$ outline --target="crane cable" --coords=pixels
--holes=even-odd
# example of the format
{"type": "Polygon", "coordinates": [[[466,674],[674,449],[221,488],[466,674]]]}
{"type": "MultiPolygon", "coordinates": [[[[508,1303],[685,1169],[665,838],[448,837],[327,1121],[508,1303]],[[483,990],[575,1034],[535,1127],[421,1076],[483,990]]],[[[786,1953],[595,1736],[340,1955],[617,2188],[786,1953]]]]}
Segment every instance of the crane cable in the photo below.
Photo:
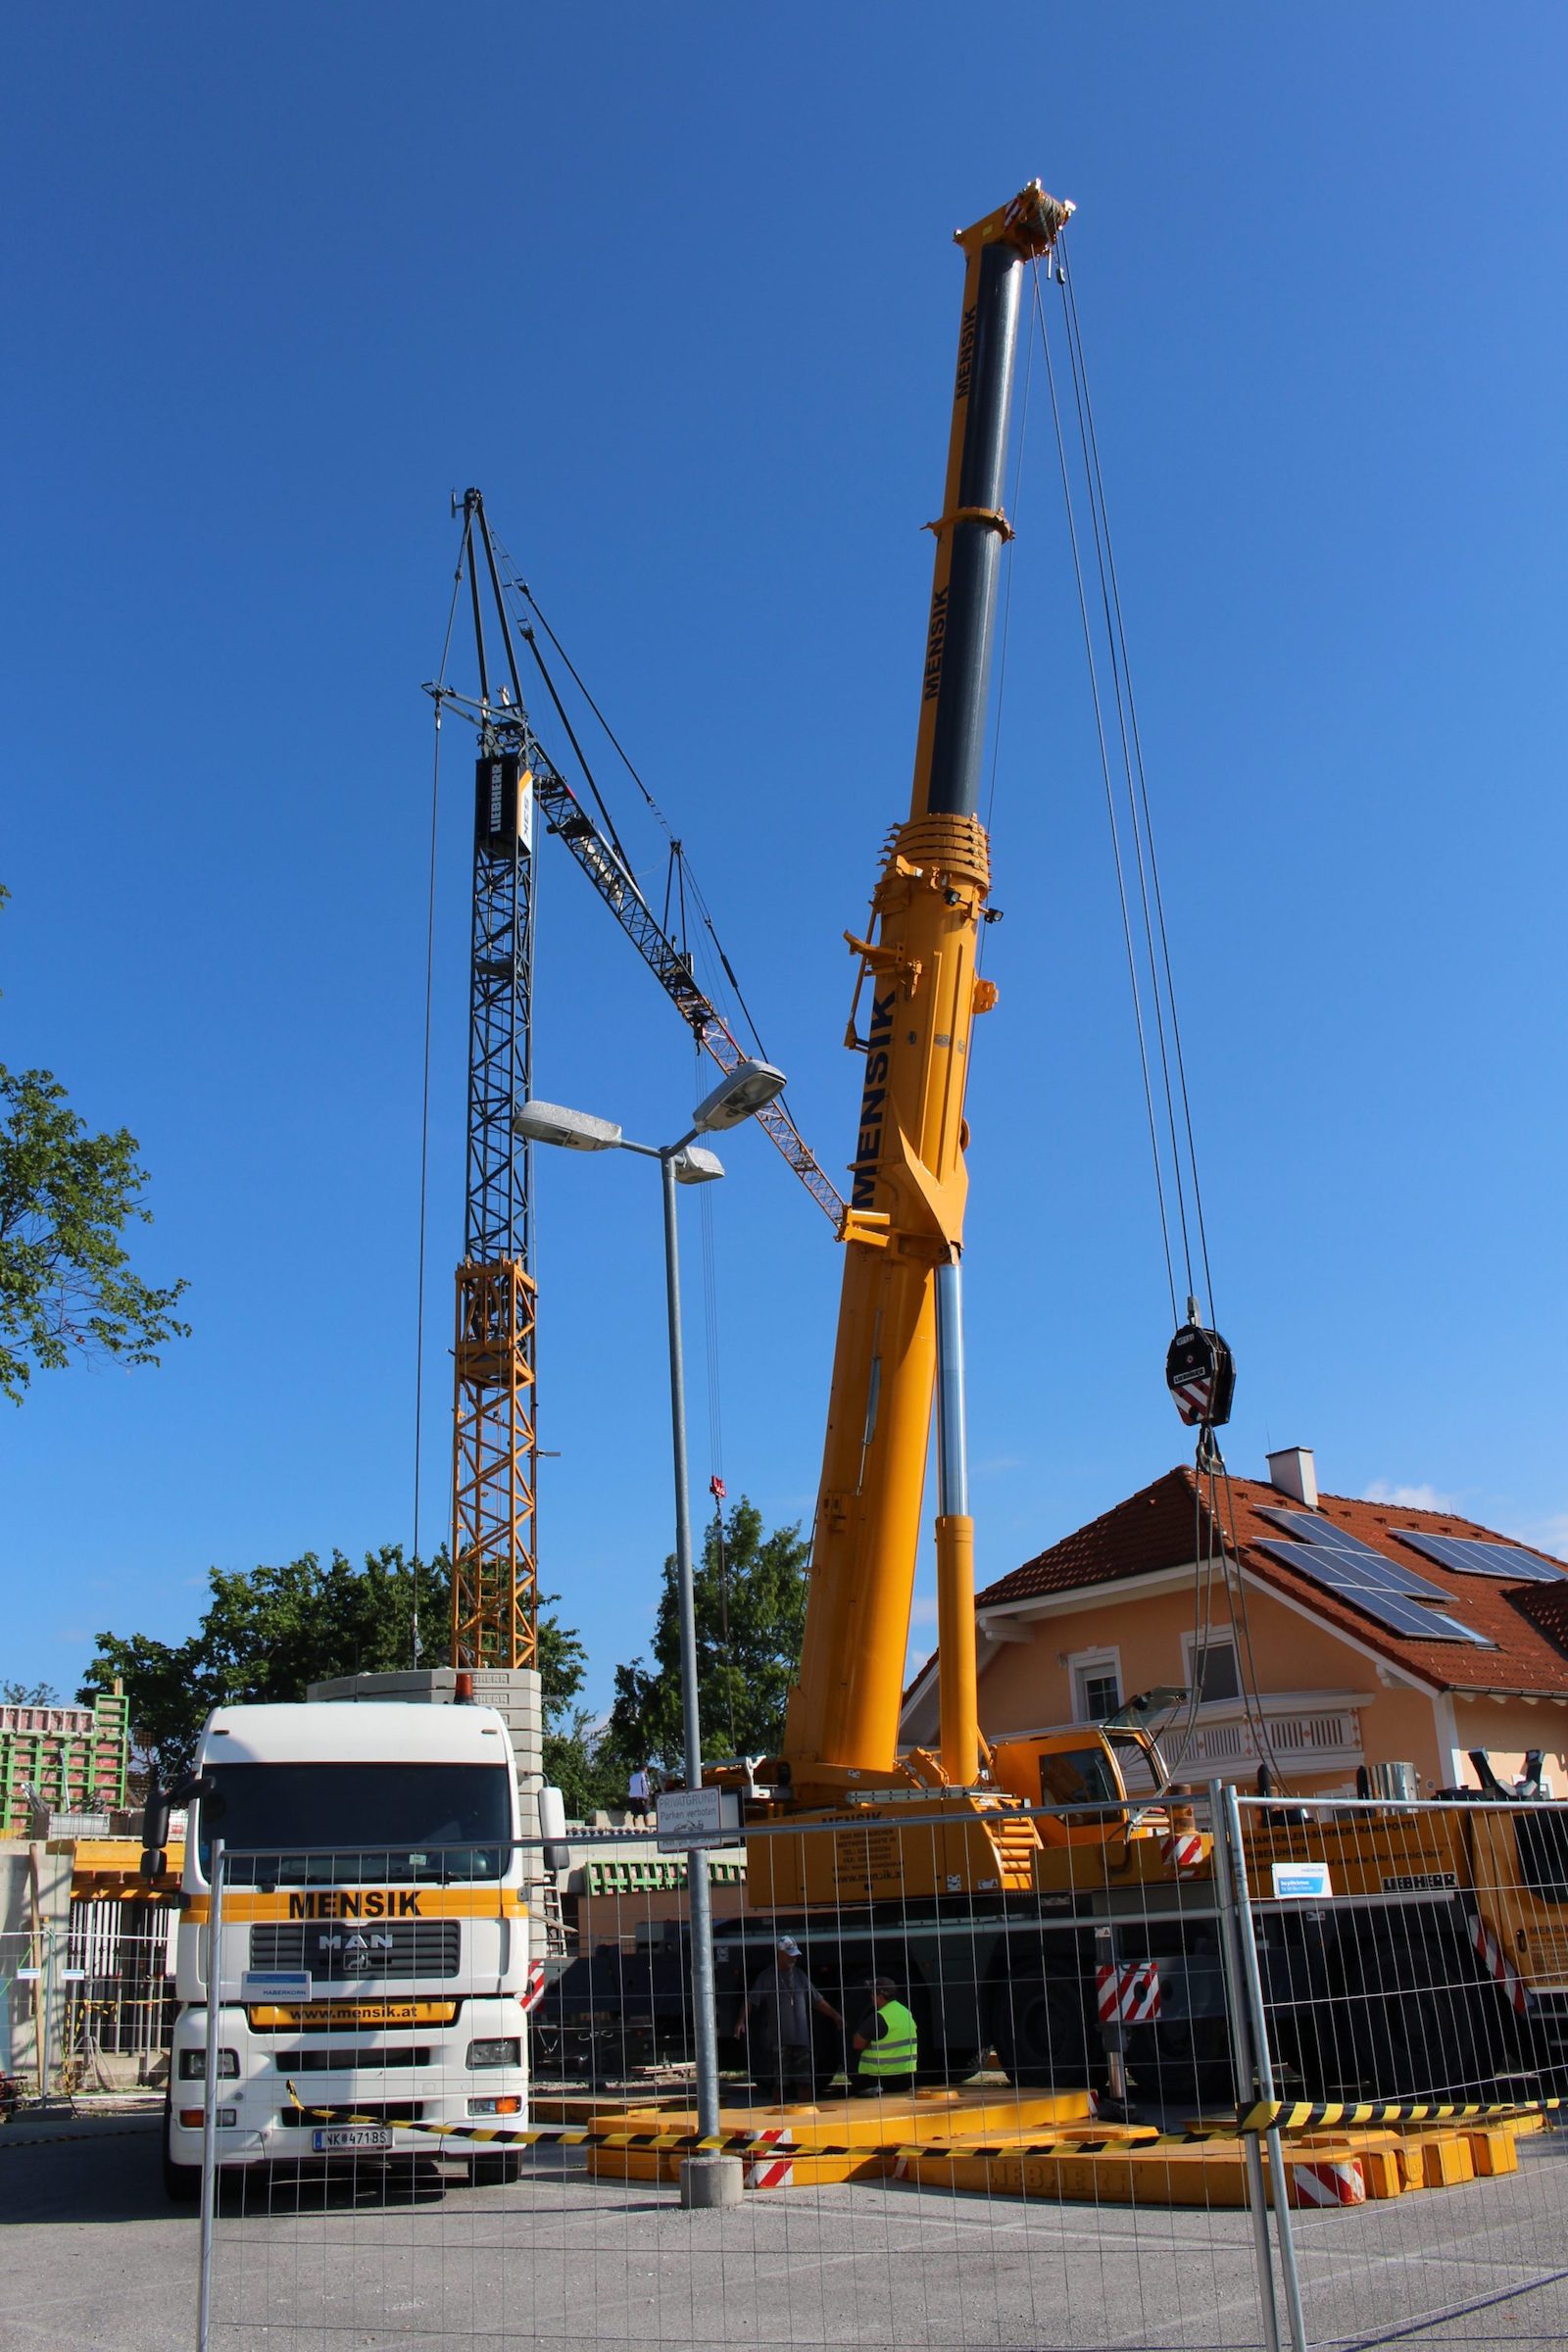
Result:
{"type": "MultiPolygon", "coordinates": [[[[424,1302],[427,1221],[433,984],[442,717],[442,701],[438,692],[433,701],[434,731],[432,760],[423,1022],[419,1185],[418,1189],[414,1462],[411,1639],[411,1666],[417,1671],[420,1661],[419,1598],[424,1302]]],[[[466,537],[460,545],[438,673],[438,685],[444,686],[459,598],[464,581],[467,545],[466,537]]]]}
{"type": "Polygon", "coordinates": [[[1111,841],[1111,847],[1127,962],[1167,1283],[1174,1325],[1179,1319],[1162,1156],[1156,1119],[1148,1043],[1110,761],[1065,438],[1036,263],[1034,272],[1034,309],[1048,378],[1070,549],[1089,676],[1089,682],[1111,841]]]}
{"type": "MultiPolygon", "coordinates": [[[[494,541],[507,586],[533,614],[611,747],[635,785],[649,812],[663,835],[679,874],[682,903],[688,890],[760,1058],[769,1058],[757,1024],[723,946],[712,915],[680,839],[557,634],[528,583],[523,581],[503,543],[494,541]]],[[[568,725],[568,734],[613,844],[629,876],[634,871],[632,862],[619,840],[580,745],[568,725]]],[[[556,709],[566,724],[560,699],[535,640],[529,643],[556,709]]]]}
{"type": "MultiPolygon", "coordinates": [[[[1189,1090],[1144,754],[1079,317],[1064,233],[1047,270],[1062,294],[1063,330],[1077,431],[1076,456],[1087,499],[1120,758],[1113,763],[1101,686],[1070,462],[1037,262],[1034,269],[1034,310],[1047,374],[1113,859],[1173,1327],[1180,1324],[1169,1195],[1173,1194],[1190,1320],[1200,1318],[1196,1275],[1200,1266],[1209,1320],[1213,1319],[1213,1288],[1189,1090]],[[1128,865],[1135,873],[1143,941],[1135,937],[1128,865]],[[1132,847],[1124,850],[1118,797],[1125,799],[1132,847]],[[1158,1063],[1161,1118],[1151,1062],[1151,1025],[1158,1063]],[[1152,1011],[1146,1019],[1140,946],[1152,1011]]],[[[1200,1430],[1194,1485],[1194,1653],[1199,1669],[1189,1692],[1180,1752],[1185,1754],[1197,1737],[1202,1671],[1213,1634],[1216,1574],[1225,1594],[1238,1653],[1238,1681],[1250,1732],[1258,1754],[1279,1772],[1266,1723],[1256,1699],[1256,1675],[1245,1584],[1218,1510],[1217,1480],[1224,1479],[1230,1531],[1236,1526],[1229,1475],[1210,1428],[1200,1430]]]]}

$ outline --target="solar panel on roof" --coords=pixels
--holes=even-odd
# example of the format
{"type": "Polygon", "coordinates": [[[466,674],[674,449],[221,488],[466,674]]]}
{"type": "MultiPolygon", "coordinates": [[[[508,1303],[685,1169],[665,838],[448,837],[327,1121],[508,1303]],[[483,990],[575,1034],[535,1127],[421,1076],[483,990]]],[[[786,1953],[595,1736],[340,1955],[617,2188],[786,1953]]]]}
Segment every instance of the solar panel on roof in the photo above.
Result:
{"type": "Polygon", "coordinates": [[[1312,1514],[1269,1510],[1265,1515],[1287,1529],[1301,1546],[1342,1563],[1350,1579],[1374,1588],[1442,1603],[1449,1601],[1449,1594],[1400,1560],[1391,1559],[1343,1528],[1312,1514]]]}
{"type": "Polygon", "coordinates": [[[1368,1547],[1360,1544],[1355,1551],[1312,1544],[1267,1539],[1259,1545],[1350,1605],[1404,1636],[1431,1641],[1457,1641],[1484,1647],[1495,1645],[1445,1611],[1429,1607],[1407,1590],[1409,1582],[1442,1601],[1449,1597],[1421,1578],[1406,1579],[1368,1547]]]}
{"type": "Polygon", "coordinates": [[[1392,1535],[1453,1570],[1512,1581],[1564,1581],[1568,1571],[1519,1546],[1471,1538],[1458,1538],[1406,1529],[1392,1529],[1392,1535]]]}

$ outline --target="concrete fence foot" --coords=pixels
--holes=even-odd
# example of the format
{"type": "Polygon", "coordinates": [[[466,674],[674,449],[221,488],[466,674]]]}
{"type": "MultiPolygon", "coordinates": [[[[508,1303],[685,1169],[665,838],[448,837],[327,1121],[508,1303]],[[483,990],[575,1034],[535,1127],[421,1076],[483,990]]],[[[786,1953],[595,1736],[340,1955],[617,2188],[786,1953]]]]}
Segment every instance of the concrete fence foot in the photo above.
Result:
{"type": "Polygon", "coordinates": [[[698,2209],[726,2207],[741,2204],[743,2196],[743,2166],[740,2157],[710,2153],[691,2156],[680,2167],[679,2182],[680,2200],[683,2207],[698,2209]]]}

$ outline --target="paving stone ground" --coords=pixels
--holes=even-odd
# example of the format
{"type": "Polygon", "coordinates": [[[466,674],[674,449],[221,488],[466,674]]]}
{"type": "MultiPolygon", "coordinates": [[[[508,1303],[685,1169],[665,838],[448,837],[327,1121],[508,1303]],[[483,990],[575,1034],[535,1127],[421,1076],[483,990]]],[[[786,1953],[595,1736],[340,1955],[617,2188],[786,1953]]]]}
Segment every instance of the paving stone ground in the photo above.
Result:
{"type": "MultiPolygon", "coordinates": [[[[740,2212],[685,2214],[665,2189],[588,2180],[574,2158],[544,2152],[518,2182],[475,2189],[436,2168],[226,2189],[217,2227],[212,2352],[518,2351],[603,2346],[704,2352],[804,2352],[843,2345],[877,2352],[1245,2352],[1262,2346],[1250,2221],[1245,2214],[1052,2206],[864,2185],[752,2196],[740,2212]]],[[[0,2344],[9,2352],[188,2352],[196,2343],[197,2223],[163,2200],[155,2119],[125,2112],[76,2122],[20,2122],[0,2132],[0,2344]]],[[[1568,2139],[1525,2141],[1520,2175],[1337,2214],[1300,2214],[1297,2225],[1309,2342],[1343,2352],[1352,2346],[1568,2344],[1568,2139]]]]}

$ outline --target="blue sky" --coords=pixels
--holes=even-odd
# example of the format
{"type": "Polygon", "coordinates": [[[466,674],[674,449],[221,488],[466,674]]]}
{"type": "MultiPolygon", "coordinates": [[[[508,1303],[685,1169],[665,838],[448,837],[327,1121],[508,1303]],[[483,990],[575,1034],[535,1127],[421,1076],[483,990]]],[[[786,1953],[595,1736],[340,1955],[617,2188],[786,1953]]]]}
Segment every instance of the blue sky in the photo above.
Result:
{"type": "MultiPolygon", "coordinates": [[[[157,1372],[51,1375],[5,1420],[6,1674],[74,1685],[97,1630],[187,1632],[208,1571],[410,1536],[430,675],[457,549],[446,498],[471,480],[686,842],[805,1130],[832,1169],[850,1153],[858,1067],[839,1045],[878,842],[905,808],[960,277],[948,236],[1036,174],[1080,206],[1072,241],[1171,920],[1220,1319],[1241,1362],[1231,1464],[1257,1475],[1266,1445],[1313,1444],[1328,1492],[1429,1490],[1540,1542],[1568,1541],[1562,1364],[1565,437],[1560,106],[1568,29],[1549,7],[1044,12],[979,27],[920,0],[893,10],[609,9],[591,21],[508,7],[13,12],[4,34],[7,753],[0,1056],[56,1069],[89,1121],[132,1127],[152,1174],[146,1270],[188,1275],[195,1336],[157,1372]]],[[[978,1565],[989,1579],[1156,1475],[1189,1449],[1161,1384],[1168,1316],[1083,662],[1038,382],[1017,512],[988,969],[1003,991],[976,1056],[967,1280],[978,1565]]],[[[670,1522],[656,1185],[641,1162],[554,1158],[541,1167],[542,1574],[590,1642],[596,1697],[646,1637],[670,1522]]],[[[711,1201],[724,1476],[774,1519],[810,1516],[838,1280],[829,1229],[757,1134],[737,1136],[711,1201]]],[[[695,1082],[681,1026],[564,856],[543,863],[536,1085],[657,1139],[681,1124],[695,1082]]],[[[440,842],[424,1482],[426,1536],[445,1515],[450,1272],[460,1237],[467,861],[455,751],[440,842]]],[[[710,1470],[697,1214],[687,1238],[699,1494],[710,1470]]],[[[617,785],[613,807],[651,887],[662,888],[662,845],[617,785]]]]}

